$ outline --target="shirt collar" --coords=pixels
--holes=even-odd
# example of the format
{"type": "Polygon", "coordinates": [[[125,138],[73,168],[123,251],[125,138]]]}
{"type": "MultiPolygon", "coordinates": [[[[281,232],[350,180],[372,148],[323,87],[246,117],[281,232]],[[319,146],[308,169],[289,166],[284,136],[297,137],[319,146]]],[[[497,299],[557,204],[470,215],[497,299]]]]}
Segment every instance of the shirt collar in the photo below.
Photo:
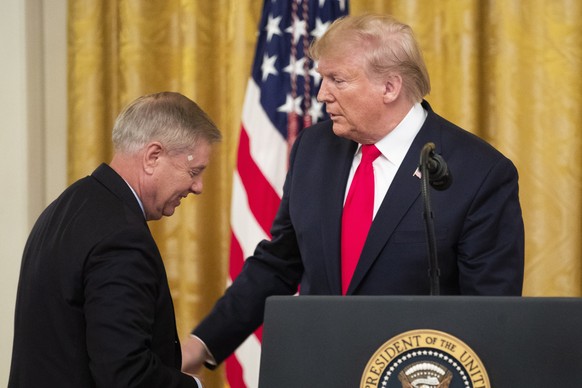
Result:
{"type": "Polygon", "coordinates": [[[401,122],[386,136],[376,143],[376,146],[387,159],[396,166],[400,166],[406,155],[414,139],[420,130],[425,121],[428,114],[420,103],[416,103],[401,122]]]}
{"type": "Polygon", "coordinates": [[[146,217],[145,212],[142,201],[141,200],[135,191],[132,187],[128,182],[124,180],[125,182],[128,186],[134,195],[136,199],[137,200],[140,207],[144,216],[144,218],[146,217]]]}

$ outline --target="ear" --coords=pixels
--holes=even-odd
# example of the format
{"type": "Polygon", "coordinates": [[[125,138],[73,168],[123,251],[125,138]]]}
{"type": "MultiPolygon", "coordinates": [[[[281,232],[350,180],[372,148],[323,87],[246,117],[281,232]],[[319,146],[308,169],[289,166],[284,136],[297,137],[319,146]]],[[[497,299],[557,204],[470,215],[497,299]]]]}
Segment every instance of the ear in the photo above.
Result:
{"type": "Polygon", "coordinates": [[[151,175],[159,163],[159,160],[163,153],[164,149],[160,142],[152,142],[146,145],[145,150],[143,154],[143,166],[145,172],[151,175]]]}
{"type": "Polygon", "coordinates": [[[384,86],[384,93],[383,97],[385,103],[389,103],[395,101],[399,96],[401,92],[402,88],[402,77],[398,74],[390,74],[385,81],[384,86]]]}

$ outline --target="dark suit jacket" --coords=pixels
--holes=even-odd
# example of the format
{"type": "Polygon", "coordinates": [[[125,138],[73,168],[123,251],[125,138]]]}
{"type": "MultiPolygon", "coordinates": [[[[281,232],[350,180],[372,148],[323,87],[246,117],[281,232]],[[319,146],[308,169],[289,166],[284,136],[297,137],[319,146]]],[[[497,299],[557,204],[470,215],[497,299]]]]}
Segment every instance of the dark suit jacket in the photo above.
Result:
{"type": "MultiPolygon", "coordinates": [[[[431,189],[431,196],[441,277],[440,284],[441,293],[452,295],[520,295],[522,290],[524,258],[524,230],[518,195],[518,174],[512,162],[482,140],[438,116],[424,103],[428,116],[401,165],[375,217],[361,256],[348,290],[348,295],[428,295],[430,288],[428,273],[428,254],[420,179],[413,175],[418,165],[421,149],[429,141],[437,144],[437,151],[447,162],[453,178],[452,186],[446,191],[437,192],[431,189]]],[[[213,311],[194,331],[207,345],[219,363],[238,346],[262,321],[265,299],[271,295],[295,294],[299,283],[301,295],[341,295],[340,254],[341,219],[346,184],[357,144],[333,134],[331,121],[327,121],[305,129],[294,144],[280,208],[271,230],[273,240],[261,242],[252,257],[247,259],[242,272],[215,307],[213,311]]]]}
{"type": "Polygon", "coordinates": [[[93,174],[74,183],[41,214],[32,231],[24,251],[16,305],[15,332],[9,387],[57,387],[62,388],[111,387],[197,387],[195,380],[181,373],[181,355],[176,328],[173,306],[163,263],[138,202],[125,181],[107,165],[101,165],[93,174]]]}

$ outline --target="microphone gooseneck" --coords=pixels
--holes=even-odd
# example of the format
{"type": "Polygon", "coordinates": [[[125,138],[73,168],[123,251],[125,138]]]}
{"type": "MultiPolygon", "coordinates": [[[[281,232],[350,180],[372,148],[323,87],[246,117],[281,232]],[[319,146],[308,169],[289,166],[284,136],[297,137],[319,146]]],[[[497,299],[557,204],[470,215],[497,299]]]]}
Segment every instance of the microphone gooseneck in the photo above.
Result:
{"type": "Polygon", "coordinates": [[[435,148],[434,143],[428,142],[421,150],[419,170],[421,174],[421,189],[424,202],[424,214],[428,251],[428,257],[429,265],[428,269],[430,282],[430,295],[440,295],[440,271],[438,263],[435,232],[434,229],[434,217],[431,206],[429,184],[436,190],[442,191],[450,187],[452,183],[452,177],[449,171],[446,163],[442,157],[434,152],[435,148]]]}

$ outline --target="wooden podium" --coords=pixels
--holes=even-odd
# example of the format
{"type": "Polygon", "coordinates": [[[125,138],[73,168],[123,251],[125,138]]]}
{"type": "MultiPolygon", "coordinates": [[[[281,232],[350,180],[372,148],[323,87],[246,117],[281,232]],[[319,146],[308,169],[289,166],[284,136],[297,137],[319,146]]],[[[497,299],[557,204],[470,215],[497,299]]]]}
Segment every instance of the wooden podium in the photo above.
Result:
{"type": "MultiPolygon", "coordinates": [[[[264,323],[259,388],[314,387],[352,388],[378,386],[383,388],[404,387],[395,375],[404,376],[404,367],[413,361],[413,355],[421,354],[421,344],[411,345],[405,341],[389,343],[404,333],[413,333],[408,338],[422,338],[423,331],[438,333],[431,342],[435,342],[439,334],[448,334],[475,353],[464,352],[456,364],[448,358],[446,348],[435,351],[458,370],[463,370],[468,375],[477,373],[475,366],[479,360],[489,383],[480,386],[482,379],[468,382],[454,376],[447,387],[540,388],[582,387],[582,298],[483,297],[449,296],[294,296],[290,297],[271,297],[267,301],[264,323]],[[383,369],[390,362],[397,360],[397,356],[402,358],[393,373],[383,369]],[[365,372],[370,374],[369,385],[362,385],[365,372]],[[406,346],[419,348],[406,351],[406,346]]],[[[458,343],[448,347],[459,348],[458,343]]],[[[447,343],[440,337],[438,342],[447,343]]]]}

